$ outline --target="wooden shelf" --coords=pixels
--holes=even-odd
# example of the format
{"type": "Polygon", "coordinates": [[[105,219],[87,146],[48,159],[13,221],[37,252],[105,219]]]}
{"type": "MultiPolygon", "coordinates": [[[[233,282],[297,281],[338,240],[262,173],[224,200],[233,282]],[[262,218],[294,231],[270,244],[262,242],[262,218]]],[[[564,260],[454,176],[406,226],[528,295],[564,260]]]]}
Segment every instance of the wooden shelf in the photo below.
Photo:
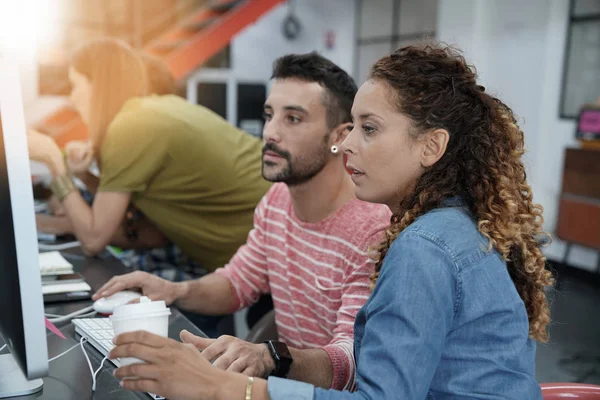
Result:
{"type": "Polygon", "coordinates": [[[562,187],[557,228],[557,237],[572,244],[577,244],[600,250],[600,151],[593,149],[582,149],[568,148],[565,152],[562,187]]]}

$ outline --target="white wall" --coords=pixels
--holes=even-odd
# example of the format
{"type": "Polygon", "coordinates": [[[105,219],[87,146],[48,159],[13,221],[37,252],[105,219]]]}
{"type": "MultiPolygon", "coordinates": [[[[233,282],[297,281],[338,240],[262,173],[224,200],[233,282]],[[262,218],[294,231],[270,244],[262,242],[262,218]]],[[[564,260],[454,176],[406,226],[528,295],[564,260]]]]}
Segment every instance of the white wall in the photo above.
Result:
{"type": "Polygon", "coordinates": [[[411,36],[417,35],[422,37],[426,33],[435,31],[438,5],[438,0],[363,0],[359,2],[360,8],[358,21],[357,38],[359,42],[357,49],[358,66],[353,72],[355,78],[359,84],[365,81],[372,65],[380,58],[391,53],[400,47],[406,46],[415,41],[411,36]]]}
{"type": "Polygon", "coordinates": [[[45,116],[63,102],[63,99],[48,97],[38,98],[38,76],[36,50],[36,46],[46,38],[52,37],[55,28],[48,22],[53,14],[51,10],[56,11],[56,4],[50,5],[50,0],[21,0],[14,2],[0,2],[0,51],[19,66],[20,77],[25,113],[26,122],[31,125],[45,116]]]}
{"type": "MultiPolygon", "coordinates": [[[[302,27],[300,34],[293,40],[286,39],[282,31],[283,21],[291,10],[289,1],[280,5],[238,34],[231,42],[231,69],[200,69],[188,79],[188,101],[196,103],[197,82],[226,83],[227,97],[227,118],[230,123],[237,124],[237,83],[256,83],[268,85],[272,70],[273,63],[278,57],[291,53],[304,53],[316,51],[329,59],[351,74],[353,69],[355,41],[355,26],[356,4],[354,0],[302,0],[293,2],[294,15],[298,18],[302,27]],[[326,32],[333,32],[335,39],[334,46],[330,48],[326,47],[326,32]]],[[[242,121],[242,128],[254,134],[262,133],[262,120],[242,121]]]]}
{"type": "MultiPolygon", "coordinates": [[[[439,0],[437,36],[440,40],[463,47],[467,59],[475,64],[480,74],[481,83],[507,103],[520,118],[528,151],[525,160],[529,181],[533,188],[535,201],[543,205],[545,209],[545,230],[555,232],[562,175],[563,151],[568,146],[575,146],[574,135],[575,123],[570,120],[562,120],[558,117],[564,53],[568,26],[569,2],[565,0],[502,0],[439,0]]],[[[593,251],[575,246],[569,258],[568,263],[587,269],[595,269],[597,253],[593,251]]],[[[564,252],[564,244],[557,239],[546,251],[548,257],[561,260],[564,252]]]]}
{"type": "Polygon", "coordinates": [[[31,54],[19,61],[19,68],[21,84],[23,95],[24,108],[26,123],[29,126],[34,125],[49,115],[61,106],[68,102],[67,97],[51,96],[38,96],[38,76],[37,59],[35,54],[31,54]]]}
{"type": "Polygon", "coordinates": [[[237,78],[258,80],[269,79],[273,61],[280,56],[290,53],[303,53],[315,50],[337,64],[348,72],[352,74],[354,55],[355,33],[355,2],[351,0],[295,0],[295,13],[301,23],[303,28],[298,38],[292,41],[287,40],[282,33],[282,22],[287,14],[289,5],[285,3],[277,7],[269,13],[235,37],[231,44],[233,72],[237,78]],[[335,45],[333,49],[327,49],[325,45],[325,34],[326,30],[333,30],[335,34],[335,45]]]}
{"type": "Polygon", "coordinates": [[[24,49],[20,50],[0,48],[0,52],[9,55],[9,59],[11,59],[18,64],[24,107],[25,117],[27,125],[33,125],[49,114],[61,105],[65,103],[66,99],[50,96],[38,97],[38,78],[37,61],[34,49],[24,49]]]}

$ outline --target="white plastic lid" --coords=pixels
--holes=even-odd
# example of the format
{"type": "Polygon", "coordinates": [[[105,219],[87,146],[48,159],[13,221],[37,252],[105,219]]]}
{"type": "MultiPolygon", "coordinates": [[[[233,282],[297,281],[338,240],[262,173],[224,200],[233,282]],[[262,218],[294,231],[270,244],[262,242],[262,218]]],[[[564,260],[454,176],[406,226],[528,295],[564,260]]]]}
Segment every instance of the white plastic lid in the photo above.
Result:
{"type": "Polygon", "coordinates": [[[166,305],[165,301],[151,301],[146,295],[139,298],[139,303],[122,305],[115,308],[111,317],[111,319],[123,319],[142,318],[162,316],[171,314],[170,309],[166,305]]]}

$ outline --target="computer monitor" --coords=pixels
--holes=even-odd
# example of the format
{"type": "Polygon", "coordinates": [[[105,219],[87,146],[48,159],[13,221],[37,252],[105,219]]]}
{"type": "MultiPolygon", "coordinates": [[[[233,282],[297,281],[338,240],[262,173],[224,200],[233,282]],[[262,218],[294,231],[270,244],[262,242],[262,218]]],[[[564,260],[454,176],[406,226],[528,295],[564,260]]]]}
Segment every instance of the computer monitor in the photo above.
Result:
{"type": "Polygon", "coordinates": [[[0,355],[0,398],[11,397],[30,394],[41,391],[43,382],[40,378],[47,375],[48,367],[48,357],[42,294],[41,277],[39,269],[37,237],[34,213],[33,194],[21,91],[17,66],[0,52],[0,234],[0,333],[11,354],[0,355]]]}

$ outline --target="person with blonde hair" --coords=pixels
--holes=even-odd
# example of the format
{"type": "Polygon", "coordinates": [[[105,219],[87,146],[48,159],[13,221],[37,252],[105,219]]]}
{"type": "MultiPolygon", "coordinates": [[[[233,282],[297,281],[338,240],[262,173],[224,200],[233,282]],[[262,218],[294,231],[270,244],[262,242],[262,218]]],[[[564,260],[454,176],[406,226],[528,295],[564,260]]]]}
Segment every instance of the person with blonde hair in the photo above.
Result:
{"type": "Polygon", "coordinates": [[[550,314],[544,289],[553,283],[539,244],[543,220],[541,207],[534,202],[523,164],[524,136],[510,108],[479,85],[475,71],[455,49],[434,45],[404,47],[376,62],[356,96],[352,109],[353,128],[342,146],[348,160],[358,199],[387,205],[393,214],[386,236],[373,255],[376,266],[372,277],[373,290],[369,299],[356,315],[355,328],[356,392],[327,390],[303,383],[271,376],[266,380],[216,368],[204,354],[189,345],[201,341],[186,332],[181,334],[187,345],[141,331],[117,336],[109,358],[136,357],[147,362],[118,368],[115,373],[126,389],[158,393],[173,400],[202,399],[302,400],[381,399],[542,399],[541,389],[535,378],[535,341],[547,342],[550,314]]]}
{"type": "MultiPolygon", "coordinates": [[[[148,265],[148,257],[165,265],[167,254],[174,254],[178,251],[164,237],[143,215],[138,215],[136,224],[140,233],[136,244],[144,248],[122,253],[120,257],[128,266],[137,267],[143,264],[148,265]]],[[[81,189],[82,196],[90,203],[97,191],[99,181],[97,173],[91,173],[95,157],[92,141],[72,140],[65,145],[65,156],[68,170],[84,184],[85,188],[81,189]]],[[[153,95],[176,95],[178,91],[177,84],[166,62],[160,58],[142,50],[137,50],[136,54],[140,57],[145,67],[149,93],[153,95]]],[[[49,202],[52,215],[39,214],[37,220],[40,231],[52,234],[62,235],[73,234],[73,229],[70,220],[65,216],[64,209],[55,197],[50,197],[49,202]]],[[[119,231],[114,239],[118,241],[119,231]]],[[[127,215],[123,223],[127,225],[127,215]]],[[[165,273],[163,268],[160,273],[165,273]]]]}
{"type": "MultiPolygon", "coordinates": [[[[182,262],[174,280],[200,276],[223,266],[244,242],[253,224],[254,208],[271,185],[261,177],[261,141],[236,128],[211,111],[173,95],[150,95],[147,67],[141,57],[125,43],[114,39],[99,39],[86,44],[74,53],[68,75],[72,85],[71,101],[89,128],[90,152],[64,161],[58,148],[35,132],[30,133],[30,155],[47,164],[53,176],[51,188],[55,196],[62,204],[66,218],[86,254],[95,255],[111,243],[124,248],[149,248],[162,245],[167,240],[175,244],[187,262],[182,262]],[[83,180],[92,192],[97,191],[91,208],[74,187],[68,165],[88,176],[83,180]],[[96,159],[101,175],[97,179],[86,171],[92,158],[96,159]],[[137,209],[143,214],[149,223],[140,225],[137,209]]],[[[51,222],[46,221],[41,230],[52,230],[51,222]]]]}
{"type": "MultiPolygon", "coordinates": [[[[183,262],[194,263],[188,259],[180,257],[180,251],[174,244],[169,242],[159,230],[138,210],[131,204],[123,222],[125,229],[130,219],[135,218],[135,227],[138,232],[138,237],[135,244],[136,248],[118,252],[119,259],[129,267],[137,269],[142,268],[149,268],[160,265],[154,272],[162,276],[174,278],[182,268],[183,262]]],[[[80,180],[85,187],[80,189],[82,195],[90,205],[96,193],[99,182],[97,171],[91,172],[95,160],[93,146],[91,141],[74,140],[67,143],[65,147],[66,166],[72,175],[80,180]]],[[[153,95],[177,95],[177,84],[166,62],[160,58],[138,49],[136,53],[144,64],[149,92],[153,95]]],[[[53,196],[49,200],[51,215],[43,214],[37,216],[38,229],[43,232],[60,235],[74,234],[72,225],[59,201],[53,196]]],[[[113,242],[122,243],[119,237],[124,231],[120,229],[113,238],[113,242]]]]}
{"type": "MultiPolygon", "coordinates": [[[[94,160],[94,149],[91,141],[85,141],[75,140],[67,143],[65,147],[67,166],[70,171],[86,185],[86,189],[95,195],[98,184],[98,180],[96,175],[91,174],[89,170],[94,160]]],[[[177,84],[166,62],[160,58],[142,50],[138,50],[136,53],[140,58],[144,65],[146,73],[147,86],[149,94],[162,96],[163,95],[177,95],[178,89],[177,84]]],[[[67,234],[68,228],[64,228],[59,232],[67,234]]],[[[55,223],[54,226],[59,225],[55,223]]]]}

